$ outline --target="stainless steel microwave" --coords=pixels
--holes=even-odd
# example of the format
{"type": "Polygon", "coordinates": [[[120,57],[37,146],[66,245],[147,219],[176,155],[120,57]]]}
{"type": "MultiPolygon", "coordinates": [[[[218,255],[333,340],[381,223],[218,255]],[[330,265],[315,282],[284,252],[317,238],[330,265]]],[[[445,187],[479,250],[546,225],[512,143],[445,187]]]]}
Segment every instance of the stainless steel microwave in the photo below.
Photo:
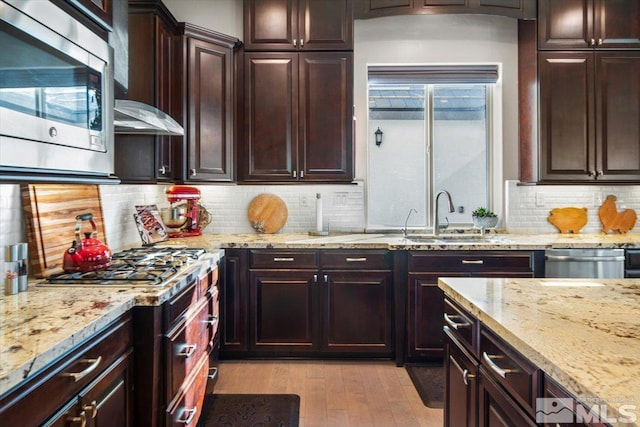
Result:
{"type": "Polygon", "coordinates": [[[35,0],[0,0],[0,44],[2,52],[0,56],[0,171],[31,172],[110,176],[114,171],[113,94],[113,77],[112,72],[113,50],[106,42],[49,1],[35,0]]]}

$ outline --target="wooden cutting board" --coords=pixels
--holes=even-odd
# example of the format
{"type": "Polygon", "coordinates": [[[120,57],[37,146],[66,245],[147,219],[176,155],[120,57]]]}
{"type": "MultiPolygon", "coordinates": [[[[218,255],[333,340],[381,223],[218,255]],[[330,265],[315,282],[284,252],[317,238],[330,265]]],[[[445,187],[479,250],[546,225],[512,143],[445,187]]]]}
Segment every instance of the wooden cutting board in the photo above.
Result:
{"type": "Polygon", "coordinates": [[[257,196],[250,202],[248,210],[248,218],[252,227],[258,232],[267,234],[276,233],[285,225],[288,217],[288,210],[284,201],[275,194],[264,193],[257,196]]]}
{"type": "Polygon", "coordinates": [[[626,233],[634,227],[637,219],[637,213],[632,209],[625,209],[618,211],[616,204],[617,197],[614,195],[608,195],[603,203],[600,207],[598,213],[602,226],[602,232],[607,233],[611,230],[621,233],[626,233]]]}
{"type": "MultiPolygon", "coordinates": [[[[21,184],[21,193],[29,246],[30,265],[34,276],[40,278],[62,272],[63,253],[70,247],[75,237],[76,215],[92,212],[97,229],[96,238],[107,245],[103,219],[103,213],[100,198],[99,185],[93,185],[21,184]]],[[[82,230],[88,232],[91,228],[89,223],[84,223],[82,230]]]]}
{"type": "Polygon", "coordinates": [[[582,228],[586,225],[588,217],[587,216],[587,208],[567,207],[563,208],[555,208],[551,210],[548,220],[551,223],[562,233],[579,233],[582,228]]]}

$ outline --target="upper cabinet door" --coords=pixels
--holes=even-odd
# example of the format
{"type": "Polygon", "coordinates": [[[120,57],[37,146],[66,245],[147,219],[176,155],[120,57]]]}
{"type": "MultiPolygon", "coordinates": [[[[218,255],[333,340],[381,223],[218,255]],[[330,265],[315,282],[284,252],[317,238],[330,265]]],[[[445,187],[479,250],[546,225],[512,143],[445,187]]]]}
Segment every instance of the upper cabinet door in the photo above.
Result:
{"type": "Polygon", "coordinates": [[[538,5],[538,48],[545,50],[616,48],[614,49],[635,49],[640,48],[640,2],[636,0],[539,0],[538,5]]]}
{"type": "Polygon", "coordinates": [[[325,50],[353,50],[353,21],[352,0],[244,0],[244,28],[245,50],[250,51],[268,50],[275,51],[325,50]]]}
{"type": "Polygon", "coordinates": [[[640,48],[640,1],[636,0],[595,0],[594,19],[594,37],[595,43],[597,48],[614,48],[618,49],[625,48],[636,49],[640,48]]]}

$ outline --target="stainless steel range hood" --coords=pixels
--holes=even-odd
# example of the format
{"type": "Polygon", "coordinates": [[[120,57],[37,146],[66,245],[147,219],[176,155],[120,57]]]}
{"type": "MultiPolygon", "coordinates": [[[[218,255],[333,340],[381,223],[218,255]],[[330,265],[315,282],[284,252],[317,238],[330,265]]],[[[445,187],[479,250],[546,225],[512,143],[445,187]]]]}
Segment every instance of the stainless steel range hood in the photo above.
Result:
{"type": "Polygon", "coordinates": [[[114,115],[114,134],[160,135],[179,136],[184,136],[184,129],[175,120],[165,113],[154,107],[140,102],[128,100],[115,100],[114,115]]]}

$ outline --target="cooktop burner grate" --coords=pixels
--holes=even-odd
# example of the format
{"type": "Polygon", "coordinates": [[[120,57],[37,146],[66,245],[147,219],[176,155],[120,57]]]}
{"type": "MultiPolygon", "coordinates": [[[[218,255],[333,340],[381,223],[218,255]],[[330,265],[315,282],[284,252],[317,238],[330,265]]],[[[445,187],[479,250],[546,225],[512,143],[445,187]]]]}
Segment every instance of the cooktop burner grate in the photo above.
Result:
{"type": "Polygon", "coordinates": [[[65,272],[52,275],[47,278],[48,285],[123,285],[127,284],[136,285],[158,285],[162,284],[178,273],[181,268],[195,261],[206,252],[204,249],[196,248],[168,247],[144,247],[125,250],[112,255],[112,264],[108,269],[86,272],[65,272]]]}

